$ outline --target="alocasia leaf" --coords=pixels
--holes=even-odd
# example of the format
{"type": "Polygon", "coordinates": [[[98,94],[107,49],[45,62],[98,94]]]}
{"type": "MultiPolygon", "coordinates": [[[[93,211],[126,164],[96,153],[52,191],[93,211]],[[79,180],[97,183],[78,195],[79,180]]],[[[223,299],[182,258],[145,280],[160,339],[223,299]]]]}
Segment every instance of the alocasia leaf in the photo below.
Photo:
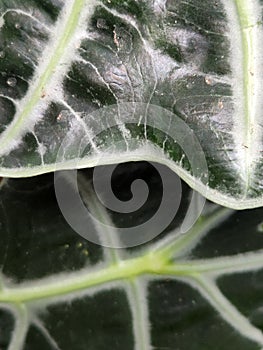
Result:
{"type": "MultiPolygon", "coordinates": [[[[205,212],[189,232],[181,235],[178,229],[189,202],[189,189],[185,186],[180,211],[168,229],[152,242],[136,248],[125,250],[104,248],[91,243],[77,235],[68,225],[61,214],[55,195],[52,175],[44,175],[29,179],[9,180],[1,187],[0,207],[1,237],[0,254],[1,276],[0,303],[0,339],[1,349],[46,349],[116,349],[147,350],[154,349],[229,350],[235,348],[242,350],[263,349],[263,286],[262,281],[263,259],[262,209],[238,212],[207,203],[205,212]]],[[[150,190],[154,188],[154,194],[140,211],[122,216],[102,210],[105,219],[113,224],[110,234],[114,234],[114,225],[125,227],[147,219],[148,214],[158,206],[161,199],[161,180],[148,164],[131,164],[118,167],[113,177],[113,189],[118,190],[119,199],[127,199],[127,187],[134,174],[147,177],[150,190]]],[[[80,189],[82,193],[86,187],[92,192],[91,171],[84,171],[80,189]]],[[[89,197],[84,198],[92,212],[98,212],[98,205],[89,197]]],[[[98,232],[103,241],[107,232],[98,232]]],[[[174,175],[171,171],[169,179],[174,180],[174,175]]]]}
{"type": "Polygon", "coordinates": [[[167,165],[174,170],[192,187],[217,203],[240,209],[262,206],[262,96],[262,0],[190,0],[186,1],[162,0],[123,1],[67,0],[32,1],[0,0],[0,122],[0,175],[7,177],[29,176],[52,171],[56,169],[73,167],[68,159],[60,159],[60,163],[56,165],[58,150],[64,138],[70,133],[72,138],[80,139],[85,133],[90,139],[90,147],[88,152],[82,154],[78,167],[91,167],[95,164],[116,163],[134,160],[153,160],[167,165]],[[186,122],[200,142],[208,165],[209,179],[197,178],[190,169],[183,150],[164,132],[147,126],[147,119],[136,117],[130,124],[121,110],[115,121],[118,127],[113,130],[109,127],[102,135],[94,135],[94,119],[106,127],[109,120],[112,124],[114,116],[103,117],[99,109],[111,105],[120,105],[128,102],[159,106],[170,112],[167,130],[176,130],[178,118],[186,122]],[[104,142],[108,136],[115,147],[106,152],[104,142]],[[126,141],[126,149],[117,145],[120,140],[126,141]]]}
{"type": "MultiPolygon", "coordinates": [[[[221,349],[263,349],[263,286],[262,281],[263,261],[262,208],[239,213],[207,203],[204,213],[189,232],[182,234],[179,229],[190,197],[189,189],[184,185],[181,213],[159,237],[141,247],[123,250],[103,248],[80,237],[70,228],[60,211],[55,194],[52,175],[48,174],[33,178],[14,180],[5,178],[29,177],[63,169],[78,168],[137,160],[147,160],[162,163],[176,172],[192,187],[214,202],[238,209],[262,206],[262,127],[261,123],[262,97],[262,0],[181,1],[169,0],[66,0],[0,0],[0,177],[0,232],[0,348],[9,350],[38,349],[182,349],[200,350],[221,349]],[[208,174],[201,169],[191,169],[191,160],[206,159],[208,174]],[[192,156],[180,143],[191,144],[195,137],[199,142],[192,156]],[[89,139],[89,143],[79,154],[79,142],[89,139]],[[182,125],[188,126],[186,134],[180,132],[182,125]]],[[[80,188],[86,206],[106,222],[112,222],[110,234],[114,236],[118,227],[135,226],[149,218],[163,195],[155,175],[141,165],[146,178],[150,179],[154,191],[140,213],[125,216],[102,209],[92,195],[91,170],[84,173],[80,188]]],[[[134,173],[136,165],[125,165],[114,180],[118,195],[125,201],[129,192],[121,186],[128,173],[134,173]]],[[[100,232],[95,224],[87,227],[103,239],[107,232],[100,232]]]]}

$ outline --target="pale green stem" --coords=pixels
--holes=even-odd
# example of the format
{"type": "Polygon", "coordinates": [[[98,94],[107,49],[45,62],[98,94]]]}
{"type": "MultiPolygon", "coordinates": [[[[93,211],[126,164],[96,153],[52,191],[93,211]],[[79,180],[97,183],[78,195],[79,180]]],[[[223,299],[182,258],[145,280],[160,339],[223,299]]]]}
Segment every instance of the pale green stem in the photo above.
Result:
{"type": "Polygon", "coordinates": [[[24,303],[36,300],[53,298],[62,295],[80,292],[89,288],[114,281],[135,277],[145,273],[153,273],[158,270],[158,266],[160,265],[160,261],[155,261],[151,255],[119,262],[118,264],[103,268],[100,270],[84,270],[72,273],[62,274],[52,278],[43,279],[36,282],[21,284],[19,286],[10,288],[5,287],[0,293],[0,302],[17,303],[24,303]]]}
{"type": "Polygon", "coordinates": [[[197,289],[201,292],[202,295],[206,297],[209,302],[219,313],[223,319],[227,322],[243,336],[263,346],[263,336],[262,332],[250,323],[249,319],[242,315],[239,311],[221,292],[212,279],[201,276],[196,276],[195,280],[197,289]]]}
{"type": "Polygon", "coordinates": [[[86,0],[75,0],[71,9],[70,14],[64,28],[61,28],[61,36],[57,38],[57,44],[51,57],[46,66],[42,75],[38,79],[35,86],[31,93],[31,96],[26,96],[27,102],[21,112],[16,116],[14,120],[2,135],[0,139],[1,150],[0,153],[3,154],[8,147],[10,142],[17,139],[21,131],[21,126],[25,125],[28,118],[32,112],[34,108],[41,99],[41,97],[46,86],[50,80],[55,71],[58,64],[63,56],[68,45],[70,41],[78,26],[79,19],[84,5],[86,0]]]}
{"type": "Polygon", "coordinates": [[[121,250],[107,247],[111,247],[120,246],[118,239],[118,236],[116,232],[115,227],[106,209],[102,205],[97,198],[96,194],[93,189],[90,182],[82,174],[78,174],[78,180],[79,186],[84,202],[89,209],[91,213],[103,226],[98,223],[97,225],[94,219],[94,226],[96,227],[101,244],[102,245],[106,260],[110,263],[115,264],[121,260],[120,251],[121,250]]]}
{"type": "Polygon", "coordinates": [[[99,270],[89,271],[83,270],[78,272],[59,275],[51,279],[43,279],[36,282],[22,284],[16,287],[6,288],[0,292],[0,302],[5,303],[24,303],[36,300],[53,298],[64,295],[78,293],[89,288],[119,280],[124,280],[137,277],[141,275],[172,275],[180,277],[189,277],[204,274],[209,274],[215,277],[222,274],[246,271],[254,271],[263,268],[262,250],[257,253],[252,253],[236,256],[238,257],[226,257],[222,259],[209,259],[205,261],[199,260],[185,263],[183,262],[170,262],[166,260],[162,260],[154,254],[149,254],[142,257],[119,262],[117,265],[113,265],[99,270]]]}
{"type": "Polygon", "coordinates": [[[128,283],[127,292],[131,308],[130,308],[132,313],[135,344],[135,350],[151,350],[150,324],[149,319],[148,311],[147,294],[146,296],[147,291],[147,287],[144,283],[140,283],[140,281],[136,279],[131,279],[128,283]]]}
{"type": "Polygon", "coordinates": [[[13,332],[11,341],[9,345],[8,350],[22,350],[25,341],[29,326],[28,311],[25,305],[21,304],[17,305],[16,304],[14,309],[15,309],[14,313],[15,319],[15,328],[13,332]]]}
{"type": "Polygon", "coordinates": [[[213,212],[210,216],[204,217],[200,217],[196,224],[187,233],[183,234],[178,233],[177,235],[170,234],[167,240],[160,246],[156,248],[157,250],[156,255],[161,255],[163,259],[168,260],[185,255],[195,248],[196,245],[200,243],[201,239],[213,228],[230,216],[233,212],[233,210],[221,207],[213,212]]]}
{"type": "MultiPolygon", "coordinates": [[[[245,178],[246,184],[244,196],[245,198],[250,187],[251,177],[251,173],[253,169],[252,156],[253,140],[255,133],[256,122],[255,121],[255,112],[257,100],[256,98],[258,94],[256,87],[255,75],[257,74],[256,69],[260,63],[256,61],[256,54],[255,50],[259,50],[256,46],[255,39],[256,34],[253,27],[258,25],[255,20],[255,15],[253,12],[257,10],[253,8],[253,1],[245,0],[234,0],[235,5],[240,28],[242,49],[241,47],[242,55],[241,59],[242,63],[242,73],[243,81],[241,81],[243,92],[243,100],[239,102],[243,104],[245,125],[243,129],[244,131],[243,139],[245,144],[242,146],[245,153],[245,178]]],[[[262,9],[259,6],[259,11],[262,9]]]]}
{"type": "Polygon", "coordinates": [[[215,277],[234,273],[243,273],[251,271],[256,271],[263,268],[263,250],[258,250],[260,251],[250,253],[246,253],[233,256],[222,257],[203,260],[192,260],[185,262],[181,261],[172,265],[172,264],[165,266],[162,270],[162,274],[186,275],[205,274],[215,277]]]}

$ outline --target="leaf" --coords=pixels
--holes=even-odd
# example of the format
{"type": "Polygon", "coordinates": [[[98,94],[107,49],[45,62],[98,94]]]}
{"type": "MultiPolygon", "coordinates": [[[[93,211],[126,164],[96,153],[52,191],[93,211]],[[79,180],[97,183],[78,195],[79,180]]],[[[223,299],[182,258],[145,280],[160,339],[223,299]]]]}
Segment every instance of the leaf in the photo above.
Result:
{"type": "Polygon", "coordinates": [[[135,160],[149,160],[165,164],[175,171],[193,188],[214,202],[237,209],[258,207],[262,205],[262,128],[261,124],[262,96],[262,0],[207,1],[202,0],[174,1],[151,0],[107,1],[61,0],[35,1],[9,1],[1,0],[0,8],[0,175],[6,177],[26,177],[62,169],[90,167],[95,165],[124,162],[135,160]],[[199,168],[188,163],[202,153],[206,161],[209,178],[194,172],[199,168]],[[76,153],[75,144],[84,137],[88,146],[85,152],[76,153]],[[65,158],[59,157],[61,145],[65,139],[69,141],[65,158]],[[183,146],[178,140],[183,120],[187,127],[184,132],[185,142],[183,146]],[[184,147],[187,142],[194,155],[188,155],[184,147]],[[192,141],[191,129],[197,141],[192,141]],[[139,105],[139,112],[133,109],[139,105]],[[195,149],[198,142],[200,149],[195,149]]]}
{"type": "MultiPolygon", "coordinates": [[[[1,236],[0,255],[1,277],[0,302],[1,348],[10,350],[27,349],[106,349],[110,348],[143,350],[156,349],[229,349],[254,350],[263,348],[262,280],[263,260],[262,208],[247,211],[237,212],[207,202],[204,213],[189,232],[182,234],[179,229],[191,197],[188,186],[184,186],[180,210],[167,230],[149,243],[131,249],[111,249],[93,244],[76,234],[63,218],[56,199],[52,175],[48,174],[28,179],[9,180],[1,187],[0,208],[1,236]]],[[[81,173],[82,179],[78,184],[83,198],[90,211],[104,222],[111,223],[111,236],[118,227],[136,226],[140,220],[148,220],[162,199],[162,180],[152,165],[131,163],[117,167],[112,178],[112,188],[125,203],[128,193],[127,188],[136,176],[147,179],[150,191],[149,199],[139,211],[126,215],[105,210],[94,196],[92,183],[93,171],[87,170],[81,173]]],[[[107,231],[97,232],[101,240],[108,240],[107,231]]],[[[87,226],[87,231],[97,230],[100,226],[87,226]]],[[[174,174],[169,172],[170,182],[174,181],[174,174]]]]}

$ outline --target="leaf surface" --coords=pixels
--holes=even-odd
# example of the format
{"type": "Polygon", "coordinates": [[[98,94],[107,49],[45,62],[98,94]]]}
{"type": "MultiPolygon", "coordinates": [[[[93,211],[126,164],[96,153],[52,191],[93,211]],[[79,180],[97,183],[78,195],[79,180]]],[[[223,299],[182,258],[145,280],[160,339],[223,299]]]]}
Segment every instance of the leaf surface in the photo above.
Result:
{"type": "MultiPolygon", "coordinates": [[[[76,234],[66,222],[59,210],[53,186],[53,177],[49,174],[29,179],[9,180],[1,189],[0,211],[1,235],[0,253],[1,277],[0,302],[1,344],[2,349],[12,350],[37,348],[41,350],[62,349],[121,349],[192,349],[197,350],[212,349],[234,349],[254,350],[263,348],[262,280],[263,259],[262,209],[238,212],[207,203],[205,212],[189,232],[182,235],[178,229],[189,204],[189,190],[185,185],[180,210],[167,230],[154,240],[137,248],[116,250],[95,245],[76,234]]],[[[133,214],[121,215],[108,211],[98,211],[98,206],[90,195],[84,199],[93,214],[104,212],[104,220],[113,224],[110,234],[114,234],[114,227],[136,226],[141,220],[147,220],[153,209],[157,207],[162,196],[161,180],[151,166],[143,164],[121,165],[113,175],[113,188],[117,189],[120,199],[127,198],[127,185],[134,174],[145,176],[154,194],[141,210],[133,214]]],[[[91,186],[92,171],[85,171],[86,186],[91,186]]],[[[107,239],[107,231],[97,233],[103,240],[107,239]]],[[[171,182],[175,175],[170,172],[171,182]]],[[[86,230],[93,229],[91,224],[86,230]]]]}
{"type": "Polygon", "coordinates": [[[0,1],[0,175],[7,177],[26,177],[64,168],[89,167],[99,164],[126,162],[133,160],[151,160],[165,164],[175,171],[193,188],[217,203],[238,209],[262,206],[262,62],[262,0],[229,0],[211,1],[195,0],[181,1],[143,0],[115,1],[71,0],[67,1],[51,0],[43,2],[35,1],[0,1]],[[199,141],[207,163],[209,179],[194,175],[189,166],[185,152],[170,135],[170,131],[178,129],[178,117],[187,124],[199,141]],[[147,115],[152,111],[146,109],[146,118],[141,118],[136,113],[130,124],[122,108],[123,103],[142,103],[148,106],[158,106],[171,114],[165,123],[168,132],[147,126],[147,115]],[[88,150],[79,156],[74,151],[74,142],[85,136],[90,140],[88,150]],[[67,157],[58,160],[58,153],[64,139],[71,136],[67,157]],[[118,111],[115,115],[104,116],[100,109],[116,104],[118,111]],[[95,134],[98,126],[103,129],[103,133],[95,134]],[[115,128],[106,126],[115,122],[115,128]]]}

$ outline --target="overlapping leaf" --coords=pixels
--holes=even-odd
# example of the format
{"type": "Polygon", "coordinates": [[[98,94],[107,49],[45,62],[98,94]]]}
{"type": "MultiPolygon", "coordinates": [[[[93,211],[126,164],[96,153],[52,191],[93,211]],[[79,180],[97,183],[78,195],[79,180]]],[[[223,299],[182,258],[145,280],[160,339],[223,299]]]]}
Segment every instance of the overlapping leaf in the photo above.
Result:
{"type": "MultiPolygon", "coordinates": [[[[67,1],[51,0],[43,2],[29,0],[23,1],[10,1],[0,0],[0,7],[0,119],[0,174],[9,177],[29,176],[51,171],[58,168],[69,167],[66,159],[56,166],[57,152],[64,138],[69,132],[78,139],[80,127],[91,139],[91,146],[88,153],[82,155],[81,167],[91,167],[99,152],[98,164],[106,163],[108,158],[113,164],[130,160],[149,159],[163,163],[175,170],[194,188],[213,201],[236,208],[258,207],[262,205],[262,91],[262,0],[203,1],[199,0],[177,1],[169,0],[117,1],[71,0],[67,1]],[[121,112],[118,118],[119,129],[107,131],[93,140],[92,113],[107,105],[133,102],[157,105],[168,110],[186,122],[193,130],[203,149],[209,169],[209,184],[193,176],[183,152],[174,141],[161,132],[148,128],[138,119],[136,125],[127,125],[121,112]],[[116,147],[111,150],[111,157],[103,157],[105,150],[103,146],[106,135],[116,147]],[[127,149],[118,148],[118,142],[122,139],[126,141],[127,149]],[[135,148],[133,142],[139,138],[135,148]],[[163,151],[157,153],[156,147],[163,151]]],[[[171,118],[170,127],[176,129],[176,118],[171,118]]]]}

